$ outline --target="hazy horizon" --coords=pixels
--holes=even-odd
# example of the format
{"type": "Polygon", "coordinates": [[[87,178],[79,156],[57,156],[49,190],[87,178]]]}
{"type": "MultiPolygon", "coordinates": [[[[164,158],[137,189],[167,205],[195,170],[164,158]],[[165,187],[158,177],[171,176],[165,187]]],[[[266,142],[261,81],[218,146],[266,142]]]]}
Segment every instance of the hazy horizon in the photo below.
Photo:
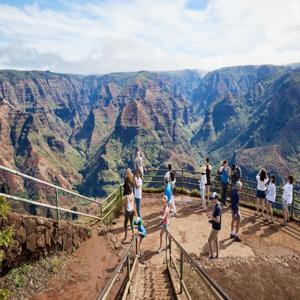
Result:
{"type": "Polygon", "coordinates": [[[203,75],[203,76],[210,72],[228,68],[234,68],[250,66],[258,66],[256,67],[263,66],[291,67],[294,65],[299,65],[300,67],[300,62],[293,62],[295,63],[285,64],[252,64],[240,65],[226,66],[218,68],[207,70],[203,70],[195,68],[191,68],[163,70],[149,70],[143,69],[145,70],[127,71],[118,71],[103,73],[92,73],[88,74],[80,73],[60,72],[52,71],[54,70],[40,69],[29,69],[7,68],[0,68],[0,71],[10,71],[31,72],[47,72],[61,74],[73,75],[84,76],[100,76],[112,74],[125,73],[134,73],[145,72],[158,73],[163,72],[161,73],[167,72],[165,73],[171,72],[169,73],[175,72],[190,71],[199,72],[199,74],[203,75]]]}

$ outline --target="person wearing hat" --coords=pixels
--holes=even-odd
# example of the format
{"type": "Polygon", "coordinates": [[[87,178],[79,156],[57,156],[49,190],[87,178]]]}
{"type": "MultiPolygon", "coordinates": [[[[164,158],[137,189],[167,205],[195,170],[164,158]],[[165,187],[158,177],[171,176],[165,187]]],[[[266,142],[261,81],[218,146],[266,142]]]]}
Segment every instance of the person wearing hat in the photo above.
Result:
{"type": "Polygon", "coordinates": [[[213,207],[213,211],[212,213],[208,213],[208,217],[211,217],[210,221],[212,225],[212,228],[208,239],[209,251],[209,259],[219,258],[219,251],[218,236],[219,232],[221,229],[222,209],[220,204],[218,200],[218,197],[216,193],[211,193],[213,194],[209,198],[213,207]],[[215,243],[216,251],[216,256],[213,255],[213,242],[215,243]]]}
{"type": "Polygon", "coordinates": [[[201,208],[206,209],[206,203],[205,194],[206,188],[205,186],[207,182],[206,170],[205,166],[203,166],[200,168],[200,172],[201,176],[199,182],[200,193],[201,197],[201,201],[202,203],[201,208]]]}
{"type": "Polygon", "coordinates": [[[137,253],[137,257],[141,258],[141,252],[140,247],[141,249],[141,243],[144,237],[146,237],[147,233],[145,228],[143,224],[143,221],[141,217],[137,217],[134,221],[134,225],[137,226],[137,230],[138,232],[137,236],[138,242],[137,253]]]}
{"type": "Polygon", "coordinates": [[[239,192],[242,188],[242,184],[241,181],[237,181],[231,192],[231,208],[232,214],[231,231],[230,238],[231,238],[238,242],[241,242],[241,240],[238,235],[239,230],[240,226],[241,214],[240,216],[239,203],[240,199],[239,192]],[[235,226],[235,230],[234,228],[235,226]]]}

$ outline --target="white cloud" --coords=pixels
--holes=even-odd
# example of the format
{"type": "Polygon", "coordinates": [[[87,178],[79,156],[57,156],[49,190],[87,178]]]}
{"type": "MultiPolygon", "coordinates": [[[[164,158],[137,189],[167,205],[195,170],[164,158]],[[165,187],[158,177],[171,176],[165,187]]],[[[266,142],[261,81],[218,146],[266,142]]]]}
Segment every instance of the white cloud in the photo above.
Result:
{"type": "Polygon", "coordinates": [[[0,4],[0,68],[37,69],[48,69],[59,72],[88,73],[103,73],[116,71],[159,70],[189,68],[212,69],[220,67],[241,64],[261,64],[265,63],[282,64],[300,61],[300,19],[298,15],[300,8],[300,1],[294,0],[210,0],[204,11],[187,9],[187,0],[151,0],[106,1],[72,4],[61,10],[43,9],[37,4],[20,7],[0,4]]]}

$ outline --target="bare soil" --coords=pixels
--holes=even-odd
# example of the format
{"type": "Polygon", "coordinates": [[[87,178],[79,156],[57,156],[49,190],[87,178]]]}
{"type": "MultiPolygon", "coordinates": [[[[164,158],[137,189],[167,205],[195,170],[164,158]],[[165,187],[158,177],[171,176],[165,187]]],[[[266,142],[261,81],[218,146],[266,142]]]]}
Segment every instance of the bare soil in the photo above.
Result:
{"type": "Polygon", "coordinates": [[[118,262],[121,250],[114,250],[114,243],[106,237],[100,236],[98,235],[97,230],[94,230],[91,238],[84,243],[80,247],[70,259],[65,268],[66,272],[73,275],[65,280],[53,278],[49,283],[47,289],[50,291],[36,296],[32,299],[38,300],[55,299],[65,300],[86,299],[96,299],[102,289],[105,285],[118,262]]]}

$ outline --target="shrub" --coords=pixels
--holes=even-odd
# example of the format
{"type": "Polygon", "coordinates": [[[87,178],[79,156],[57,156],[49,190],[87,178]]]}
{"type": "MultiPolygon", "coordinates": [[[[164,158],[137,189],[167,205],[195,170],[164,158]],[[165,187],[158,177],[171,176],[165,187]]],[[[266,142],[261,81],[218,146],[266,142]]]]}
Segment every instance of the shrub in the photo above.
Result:
{"type": "MultiPolygon", "coordinates": [[[[4,226],[6,227],[1,227],[0,234],[0,270],[2,267],[2,263],[3,259],[4,249],[5,248],[9,247],[12,242],[13,238],[13,230],[12,226],[4,226]]],[[[6,220],[8,215],[10,211],[10,208],[7,202],[4,197],[0,197],[0,218],[4,219],[6,220]]]]}

